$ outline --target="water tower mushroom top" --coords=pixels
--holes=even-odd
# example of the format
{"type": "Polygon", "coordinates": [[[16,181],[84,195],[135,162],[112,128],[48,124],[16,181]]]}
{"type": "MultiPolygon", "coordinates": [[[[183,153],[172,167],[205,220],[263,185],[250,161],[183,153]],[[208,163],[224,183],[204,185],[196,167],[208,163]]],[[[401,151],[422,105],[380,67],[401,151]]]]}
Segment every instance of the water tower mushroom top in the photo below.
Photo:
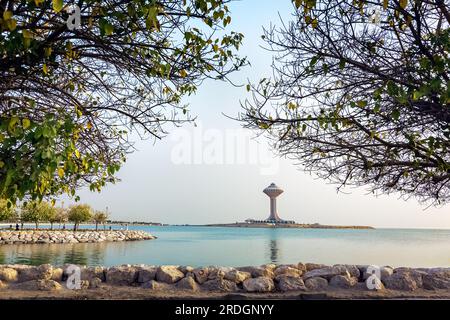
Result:
{"type": "Polygon", "coordinates": [[[271,183],[271,185],[264,189],[263,192],[270,197],[270,215],[267,219],[268,221],[273,222],[279,222],[283,220],[278,216],[276,205],[276,197],[280,195],[283,191],[282,189],[275,185],[275,183],[271,183]]]}
{"type": "Polygon", "coordinates": [[[276,197],[283,193],[283,190],[276,185],[275,183],[271,183],[268,187],[263,190],[263,192],[267,195],[272,198],[272,197],[276,197]]]}

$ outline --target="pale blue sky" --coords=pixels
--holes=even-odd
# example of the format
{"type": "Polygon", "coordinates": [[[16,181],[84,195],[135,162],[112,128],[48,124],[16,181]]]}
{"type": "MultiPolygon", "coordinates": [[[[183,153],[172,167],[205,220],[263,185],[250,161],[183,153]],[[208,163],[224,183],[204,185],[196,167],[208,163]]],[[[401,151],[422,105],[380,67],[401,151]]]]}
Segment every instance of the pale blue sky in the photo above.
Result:
{"type": "MultiPolygon", "coordinates": [[[[398,195],[376,197],[367,194],[366,188],[346,189],[346,194],[336,192],[336,187],[298,170],[291,161],[274,158],[271,164],[275,166],[279,160],[279,168],[269,175],[263,169],[268,167],[268,163],[256,164],[244,154],[245,164],[174,164],[172,152],[181,145],[175,139],[178,133],[174,133],[155,144],[151,141],[137,141],[136,145],[139,150],[130,156],[119,174],[121,182],[106,188],[99,194],[84,190],[80,191],[81,201],[90,204],[97,209],[103,209],[108,206],[113,219],[153,221],[176,224],[194,224],[242,221],[248,218],[266,218],[269,213],[269,200],[262,190],[273,181],[286,191],[279,198],[278,205],[279,213],[282,218],[304,223],[315,223],[343,225],[370,225],[378,227],[425,228],[450,228],[450,206],[426,209],[413,199],[406,201],[398,199],[398,195]]],[[[258,81],[261,77],[270,76],[271,54],[261,48],[262,25],[279,24],[279,15],[288,20],[292,9],[290,0],[244,0],[231,3],[232,19],[231,28],[245,34],[244,46],[239,54],[247,56],[253,65],[232,76],[234,80],[245,84],[247,79],[258,81]]],[[[198,116],[200,126],[194,130],[211,133],[213,138],[225,134],[226,130],[238,129],[241,125],[223,116],[222,112],[236,117],[240,108],[239,102],[249,95],[244,88],[237,88],[222,82],[206,82],[198,91],[197,95],[188,99],[192,114],[198,116]]],[[[263,139],[257,139],[260,150],[267,151],[267,142],[263,139]]],[[[239,149],[228,148],[223,151],[227,157],[239,149]]],[[[186,125],[179,133],[185,130],[193,134],[193,125],[186,125]]]]}

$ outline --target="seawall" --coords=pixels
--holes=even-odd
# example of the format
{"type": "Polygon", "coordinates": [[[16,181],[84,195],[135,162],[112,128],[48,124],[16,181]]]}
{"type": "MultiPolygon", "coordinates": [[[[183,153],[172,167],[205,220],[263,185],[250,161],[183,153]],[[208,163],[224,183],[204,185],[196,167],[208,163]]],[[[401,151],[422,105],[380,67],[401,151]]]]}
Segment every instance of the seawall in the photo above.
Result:
{"type": "Polygon", "coordinates": [[[60,297],[66,294],[76,294],[67,284],[69,278],[75,279],[74,275],[79,275],[77,291],[85,297],[100,298],[94,294],[108,294],[108,298],[143,298],[159,294],[165,297],[182,297],[187,295],[210,298],[216,295],[246,295],[251,294],[263,297],[285,297],[289,295],[322,294],[322,298],[334,294],[347,295],[353,298],[364,297],[400,298],[429,297],[450,298],[450,268],[393,268],[385,266],[379,269],[379,283],[377,287],[370,289],[367,283],[372,274],[368,266],[344,265],[324,266],[326,265],[298,263],[300,264],[250,266],[237,268],[212,266],[195,268],[188,266],[172,266],[124,265],[112,267],[93,266],[89,267],[72,265],[54,266],[47,264],[37,266],[15,265],[0,265],[0,298],[6,298],[15,292],[45,292],[54,297],[60,297]],[[122,292],[123,296],[118,295],[122,292]]]}
{"type": "Polygon", "coordinates": [[[25,231],[0,231],[0,244],[35,244],[64,243],[93,243],[109,241],[125,241],[148,240],[157,238],[146,232],[138,230],[108,230],[104,231],[86,230],[81,231],[59,230],[27,230],[25,231]]]}

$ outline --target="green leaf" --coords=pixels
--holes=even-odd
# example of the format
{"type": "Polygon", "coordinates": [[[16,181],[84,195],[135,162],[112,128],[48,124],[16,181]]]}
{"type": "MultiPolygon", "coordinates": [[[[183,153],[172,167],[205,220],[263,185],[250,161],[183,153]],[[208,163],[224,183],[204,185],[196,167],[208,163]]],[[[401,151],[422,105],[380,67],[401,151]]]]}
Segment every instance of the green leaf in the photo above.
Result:
{"type": "Polygon", "coordinates": [[[62,10],[63,6],[63,0],[52,0],[53,10],[58,13],[62,10]]]}
{"type": "Polygon", "coordinates": [[[395,109],[393,110],[391,115],[393,119],[397,121],[398,120],[400,115],[400,111],[397,109],[395,109]]]}

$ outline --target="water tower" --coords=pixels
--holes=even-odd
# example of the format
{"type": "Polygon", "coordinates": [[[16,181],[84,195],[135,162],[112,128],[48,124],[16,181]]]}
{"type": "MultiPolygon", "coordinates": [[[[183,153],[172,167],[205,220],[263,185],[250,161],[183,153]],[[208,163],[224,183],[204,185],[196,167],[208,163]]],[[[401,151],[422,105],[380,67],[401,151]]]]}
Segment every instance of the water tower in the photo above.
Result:
{"type": "Polygon", "coordinates": [[[275,185],[275,183],[271,183],[268,187],[263,190],[264,193],[269,196],[270,200],[270,215],[267,220],[272,221],[276,221],[278,222],[283,221],[278,215],[276,205],[276,199],[283,191],[282,189],[275,185]]]}

